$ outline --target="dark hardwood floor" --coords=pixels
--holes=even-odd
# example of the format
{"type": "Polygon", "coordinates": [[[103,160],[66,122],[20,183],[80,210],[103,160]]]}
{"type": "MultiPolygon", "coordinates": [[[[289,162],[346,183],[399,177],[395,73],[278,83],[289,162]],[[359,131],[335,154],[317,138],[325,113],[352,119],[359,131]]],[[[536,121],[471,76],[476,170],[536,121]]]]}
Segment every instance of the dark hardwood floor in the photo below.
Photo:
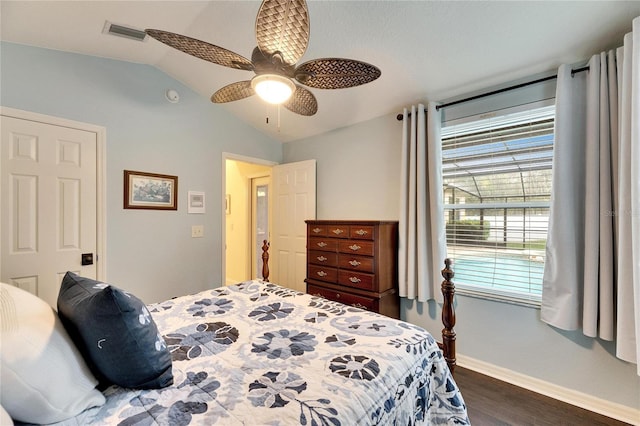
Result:
{"type": "Polygon", "coordinates": [[[461,391],[468,409],[469,418],[473,426],[540,425],[548,426],[567,425],[585,426],[616,425],[628,425],[626,423],[603,416],[598,414],[545,396],[495,379],[458,366],[455,371],[455,379],[461,391]]]}

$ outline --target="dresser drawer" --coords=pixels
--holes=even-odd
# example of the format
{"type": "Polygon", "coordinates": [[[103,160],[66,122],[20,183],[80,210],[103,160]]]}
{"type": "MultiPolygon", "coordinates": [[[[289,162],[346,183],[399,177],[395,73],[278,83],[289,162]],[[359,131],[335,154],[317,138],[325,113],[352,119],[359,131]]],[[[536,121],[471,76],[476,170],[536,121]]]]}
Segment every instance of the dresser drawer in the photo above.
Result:
{"type": "Polygon", "coordinates": [[[369,274],[345,270],[338,270],[338,284],[350,287],[367,290],[374,290],[374,274],[369,274]]]}
{"type": "Polygon", "coordinates": [[[350,228],[349,237],[353,239],[361,239],[374,240],[374,226],[351,226],[350,228]]]}
{"type": "Polygon", "coordinates": [[[325,237],[310,237],[308,247],[309,250],[317,250],[330,251],[334,252],[337,251],[338,245],[338,240],[333,239],[325,237]]]}
{"type": "Polygon", "coordinates": [[[345,225],[346,226],[338,225],[328,225],[327,228],[327,235],[331,237],[342,238],[348,238],[349,234],[349,227],[345,225]]]}
{"type": "Polygon", "coordinates": [[[325,225],[314,225],[308,227],[308,235],[311,236],[326,236],[327,234],[327,226],[325,225]]]}
{"type": "Polygon", "coordinates": [[[308,277],[310,278],[327,282],[335,283],[337,279],[337,270],[334,268],[315,265],[309,264],[308,267],[308,277]]]}
{"type": "Polygon", "coordinates": [[[330,300],[342,303],[364,309],[376,312],[378,308],[378,300],[374,298],[370,298],[352,294],[347,292],[334,290],[309,284],[307,286],[307,293],[316,296],[320,296],[330,300]]]}
{"type": "Polygon", "coordinates": [[[346,240],[341,242],[340,240],[338,250],[343,253],[349,253],[363,255],[374,256],[374,243],[371,241],[360,241],[346,240]]]}
{"type": "Polygon", "coordinates": [[[339,268],[372,273],[374,272],[374,260],[372,257],[368,257],[355,255],[340,253],[338,256],[338,264],[339,268]]]}
{"type": "Polygon", "coordinates": [[[308,262],[312,264],[328,266],[332,267],[336,267],[338,264],[338,257],[337,253],[333,252],[322,251],[310,250],[308,256],[308,262]]]}

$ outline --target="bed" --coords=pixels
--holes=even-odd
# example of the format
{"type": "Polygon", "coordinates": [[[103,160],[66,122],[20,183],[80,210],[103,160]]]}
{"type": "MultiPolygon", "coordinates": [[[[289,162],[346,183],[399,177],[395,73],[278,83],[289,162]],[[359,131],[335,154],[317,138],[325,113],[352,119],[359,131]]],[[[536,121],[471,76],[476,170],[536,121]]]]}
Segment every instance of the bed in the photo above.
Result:
{"type": "MultiPolygon", "coordinates": [[[[461,424],[469,424],[465,405],[446,360],[435,339],[426,331],[418,326],[285,288],[271,282],[265,277],[261,280],[254,280],[180,297],[146,306],[171,358],[172,383],[159,388],[134,389],[113,385],[103,388],[104,404],[82,410],[78,415],[57,423],[63,425],[107,424],[120,425],[276,425],[461,424]]],[[[448,347],[449,362],[455,361],[452,311],[446,314],[449,320],[448,333],[442,340],[448,347]]],[[[446,285],[453,285],[444,273],[446,285]]]]}

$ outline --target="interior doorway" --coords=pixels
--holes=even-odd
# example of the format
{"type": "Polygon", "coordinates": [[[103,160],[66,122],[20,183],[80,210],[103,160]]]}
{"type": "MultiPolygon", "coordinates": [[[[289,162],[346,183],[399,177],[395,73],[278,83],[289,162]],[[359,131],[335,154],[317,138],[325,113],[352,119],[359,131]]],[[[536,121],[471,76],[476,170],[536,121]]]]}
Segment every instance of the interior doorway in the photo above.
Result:
{"type": "Polygon", "coordinates": [[[260,277],[262,269],[261,263],[262,241],[270,239],[270,205],[271,165],[253,162],[249,159],[241,159],[225,158],[225,213],[224,217],[225,227],[225,284],[228,285],[260,277]]]}
{"type": "Polygon", "coordinates": [[[251,256],[252,277],[261,277],[262,271],[262,256],[263,252],[262,248],[265,240],[269,242],[270,236],[270,225],[269,203],[270,191],[269,189],[271,180],[270,176],[262,176],[260,177],[255,177],[251,179],[251,233],[252,237],[251,245],[252,249],[251,256]]]}
{"type": "Polygon", "coordinates": [[[262,240],[269,240],[269,280],[304,293],[306,286],[306,219],[316,219],[316,160],[310,160],[281,164],[224,153],[223,158],[224,173],[222,181],[223,237],[223,282],[227,285],[261,277],[262,240]]]}
{"type": "Polygon", "coordinates": [[[89,278],[103,279],[106,269],[105,257],[104,200],[104,157],[105,129],[98,126],[11,108],[0,107],[0,184],[2,195],[0,210],[2,221],[0,228],[0,280],[35,294],[55,308],[61,280],[68,270],[89,278]]]}

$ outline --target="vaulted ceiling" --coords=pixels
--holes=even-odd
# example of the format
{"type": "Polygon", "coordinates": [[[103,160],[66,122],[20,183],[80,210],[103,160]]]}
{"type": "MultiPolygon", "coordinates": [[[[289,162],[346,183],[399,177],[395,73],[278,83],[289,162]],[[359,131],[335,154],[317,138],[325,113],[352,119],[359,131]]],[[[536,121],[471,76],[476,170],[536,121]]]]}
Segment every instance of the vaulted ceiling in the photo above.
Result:
{"type": "MultiPolygon", "coordinates": [[[[279,129],[277,125],[277,107],[268,106],[255,96],[228,104],[216,104],[214,108],[224,108],[250,125],[283,142],[300,139],[399,111],[405,106],[428,100],[442,100],[557,68],[562,63],[577,63],[600,51],[621,45],[623,35],[631,30],[631,20],[640,14],[640,1],[369,1],[309,1],[310,39],[307,51],[300,61],[329,57],[351,58],[376,65],[382,72],[380,79],[362,86],[337,90],[310,89],[318,99],[318,113],[310,117],[299,116],[281,108],[279,129]]],[[[219,88],[236,81],[250,79],[254,73],[226,68],[185,54],[149,38],[142,42],[104,34],[105,21],[138,29],[157,28],[190,36],[225,48],[249,58],[256,44],[254,30],[260,1],[22,1],[1,0],[0,5],[0,38],[5,41],[152,65],[180,81],[208,99],[219,88]]]]}

